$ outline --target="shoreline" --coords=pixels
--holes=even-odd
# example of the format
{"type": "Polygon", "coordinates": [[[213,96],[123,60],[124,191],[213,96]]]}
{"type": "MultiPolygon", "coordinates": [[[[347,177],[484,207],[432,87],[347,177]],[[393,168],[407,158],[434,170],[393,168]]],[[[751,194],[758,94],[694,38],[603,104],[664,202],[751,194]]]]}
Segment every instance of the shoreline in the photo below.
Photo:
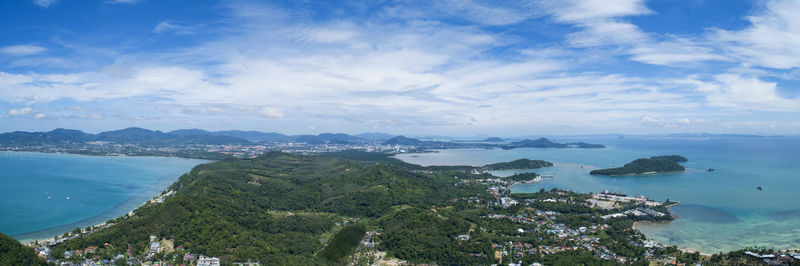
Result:
{"type": "Polygon", "coordinates": [[[95,228],[107,224],[108,221],[120,218],[146,205],[155,198],[160,196],[170,187],[183,175],[189,172],[199,165],[215,162],[214,160],[168,156],[137,156],[115,155],[93,155],[58,152],[22,151],[14,151],[4,150],[0,152],[13,156],[16,152],[22,156],[34,156],[38,155],[49,156],[105,157],[110,158],[128,157],[149,158],[161,160],[165,159],[169,160],[174,159],[192,160],[189,167],[184,170],[175,170],[171,173],[162,173],[158,175],[154,175],[155,179],[140,187],[138,192],[134,192],[121,202],[105,209],[94,215],[81,218],[76,221],[66,221],[66,223],[52,223],[47,227],[36,229],[26,232],[11,234],[7,235],[25,245],[29,245],[34,242],[45,242],[62,238],[63,234],[72,232],[76,227],[82,230],[87,227],[95,228]]]}
{"type": "Polygon", "coordinates": [[[135,210],[145,206],[153,200],[162,194],[162,192],[171,186],[172,183],[163,189],[157,194],[138,205],[134,208],[120,215],[105,215],[124,208],[128,202],[136,200],[134,197],[98,215],[91,217],[72,223],[52,227],[44,229],[16,235],[11,237],[15,239],[19,242],[25,245],[30,245],[37,241],[40,243],[58,239],[65,233],[71,233],[74,228],[79,228],[83,231],[87,226],[92,228],[104,226],[111,220],[123,217],[130,214],[132,215],[135,210]],[[17,239],[15,236],[21,236],[40,233],[51,230],[58,230],[59,228],[69,230],[45,238],[35,237],[17,239]],[[92,220],[99,219],[106,216],[110,217],[101,222],[95,222],[88,224],[84,224],[92,220]]]}
{"type": "MultiPolygon", "coordinates": [[[[632,224],[632,229],[638,231],[644,235],[644,232],[639,231],[637,227],[645,226],[649,226],[663,224],[667,224],[672,222],[679,217],[674,215],[673,216],[674,220],[656,222],[650,221],[637,221],[632,224]]],[[[714,254],[705,253],[694,247],[681,247],[676,245],[680,251],[688,253],[698,253],[702,256],[709,257],[714,254]]],[[[665,207],[669,208],[667,209],[680,205],[680,200],[671,205],[665,207]]],[[[656,242],[662,245],[664,244],[651,238],[647,238],[648,240],[656,242]]],[[[672,203],[674,202],[669,202],[672,203]]]]}

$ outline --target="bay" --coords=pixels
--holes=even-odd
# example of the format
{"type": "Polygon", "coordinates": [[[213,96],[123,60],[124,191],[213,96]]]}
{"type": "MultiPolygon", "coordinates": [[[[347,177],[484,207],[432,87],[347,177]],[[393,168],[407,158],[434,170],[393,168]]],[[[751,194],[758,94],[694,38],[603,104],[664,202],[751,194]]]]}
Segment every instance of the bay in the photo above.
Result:
{"type": "Polygon", "coordinates": [[[138,207],[166,188],[194,166],[209,161],[203,160],[167,157],[136,157],[92,156],[46,153],[20,152],[0,152],[0,231],[21,241],[49,238],[72,230],[77,227],[81,228],[101,223],[120,216],[138,207]]]}
{"type": "MultiPolygon", "coordinates": [[[[800,137],[700,136],[683,137],[636,137],[554,138],[559,142],[582,141],[605,144],[606,149],[461,149],[443,150],[433,153],[401,154],[396,157],[407,162],[425,165],[480,165],[523,158],[553,161],[556,166],[534,170],[541,174],[553,174],[556,179],[535,184],[524,184],[513,187],[512,192],[530,192],[557,187],[585,193],[606,190],[644,196],[663,201],[667,199],[682,202],[671,211],[679,217],[671,223],[643,225],[637,228],[651,238],[666,244],[695,249],[705,253],[725,252],[753,246],[783,249],[796,248],[800,245],[800,162],[800,137]],[[690,160],[684,164],[687,172],[654,175],[615,177],[588,175],[589,171],[599,168],[618,167],[637,158],[672,154],[683,155],[690,160]],[[711,167],[715,171],[705,171],[711,167]]],[[[502,177],[519,171],[494,171],[502,177]]]]}

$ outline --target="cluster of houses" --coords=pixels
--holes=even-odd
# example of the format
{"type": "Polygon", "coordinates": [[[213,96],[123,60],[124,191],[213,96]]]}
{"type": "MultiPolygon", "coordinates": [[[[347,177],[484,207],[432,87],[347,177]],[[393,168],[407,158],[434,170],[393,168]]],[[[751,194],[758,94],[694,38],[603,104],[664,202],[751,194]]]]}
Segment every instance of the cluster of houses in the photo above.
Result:
{"type": "Polygon", "coordinates": [[[623,212],[610,214],[602,216],[603,219],[609,219],[629,216],[642,217],[650,216],[655,217],[662,217],[667,215],[649,208],[637,207],[638,208],[631,209],[623,212]]]}
{"type": "Polygon", "coordinates": [[[750,251],[745,251],[744,254],[762,260],[766,263],[770,265],[794,265],[800,261],[800,253],[796,252],[791,252],[779,254],[770,254],[772,253],[762,254],[750,251]]]}

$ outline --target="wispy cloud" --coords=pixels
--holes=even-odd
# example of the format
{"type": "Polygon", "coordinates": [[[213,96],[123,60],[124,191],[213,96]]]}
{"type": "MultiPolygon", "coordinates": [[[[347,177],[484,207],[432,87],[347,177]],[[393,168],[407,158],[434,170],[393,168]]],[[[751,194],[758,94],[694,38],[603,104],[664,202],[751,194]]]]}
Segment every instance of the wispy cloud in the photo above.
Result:
{"type": "Polygon", "coordinates": [[[197,30],[193,27],[176,22],[167,21],[163,21],[154,26],[153,32],[161,34],[162,33],[166,33],[170,32],[179,35],[189,35],[196,34],[197,30]]]}
{"type": "Polygon", "coordinates": [[[145,0],[106,0],[105,3],[118,4],[133,4],[144,1],[145,0]]]}
{"type": "Polygon", "coordinates": [[[800,2],[789,0],[775,0],[773,1],[763,1],[763,8],[753,15],[748,17],[750,24],[747,28],[740,30],[729,30],[717,29],[711,37],[714,41],[719,41],[726,49],[730,53],[738,59],[748,64],[772,68],[785,69],[800,67],[800,16],[796,16],[800,11],[800,2]]]}
{"type": "Polygon", "coordinates": [[[33,45],[24,44],[22,45],[14,45],[10,46],[0,47],[0,54],[4,54],[8,55],[19,56],[36,55],[47,51],[47,48],[39,46],[33,45]]]}
{"type": "Polygon", "coordinates": [[[45,8],[50,6],[58,2],[58,0],[32,0],[33,3],[37,5],[45,8]]]}

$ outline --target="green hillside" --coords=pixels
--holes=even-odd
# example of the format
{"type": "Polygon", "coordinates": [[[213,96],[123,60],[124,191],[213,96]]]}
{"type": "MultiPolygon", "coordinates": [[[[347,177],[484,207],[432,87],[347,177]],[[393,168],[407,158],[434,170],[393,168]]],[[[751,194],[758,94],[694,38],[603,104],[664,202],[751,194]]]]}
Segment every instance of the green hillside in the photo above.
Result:
{"type": "Polygon", "coordinates": [[[441,185],[450,180],[438,176],[413,173],[390,165],[348,160],[332,157],[307,156],[273,152],[254,159],[227,160],[198,166],[182,177],[169,188],[178,192],[161,204],[138,208],[134,217],[115,219],[116,225],[83,238],[70,241],[56,248],[55,254],[92,245],[101,246],[107,243],[114,247],[109,253],[123,252],[130,244],[136,253],[148,244],[149,236],[174,237],[176,246],[180,245],[197,253],[220,257],[227,261],[256,259],[263,263],[314,264],[325,263],[313,254],[323,248],[320,238],[335,228],[335,223],[347,218],[377,218],[392,211],[392,206],[400,205],[423,208],[443,203],[452,197],[480,192],[481,188],[456,190],[452,185],[441,185]]]}
{"type": "Polygon", "coordinates": [[[23,246],[16,240],[4,234],[0,233],[0,265],[46,265],[45,261],[37,256],[32,248],[23,246]]]}
{"type": "Polygon", "coordinates": [[[648,159],[644,158],[637,159],[621,167],[604,169],[591,170],[590,174],[595,175],[612,175],[616,176],[621,175],[633,175],[653,173],[684,171],[686,169],[676,162],[684,162],[689,161],[684,157],[676,155],[669,156],[656,156],[648,159]]]}

